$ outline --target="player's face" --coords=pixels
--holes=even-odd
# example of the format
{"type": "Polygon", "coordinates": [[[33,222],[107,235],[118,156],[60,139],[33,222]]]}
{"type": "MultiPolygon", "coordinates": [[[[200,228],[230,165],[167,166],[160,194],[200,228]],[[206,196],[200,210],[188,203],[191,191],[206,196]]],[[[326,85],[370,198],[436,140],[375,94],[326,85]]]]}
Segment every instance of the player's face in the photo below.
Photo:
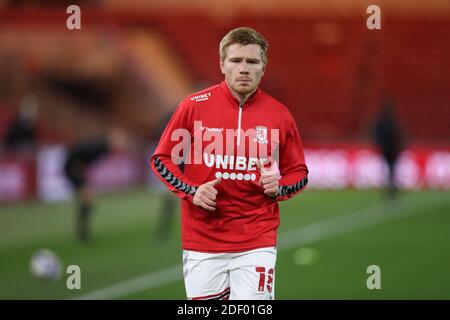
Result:
{"type": "Polygon", "coordinates": [[[226,48],[226,56],[224,60],[219,62],[222,72],[225,76],[225,79],[232,92],[240,97],[244,97],[251,93],[256,89],[260,82],[265,70],[265,66],[261,58],[261,47],[256,44],[243,45],[241,44],[232,44],[226,48]]]}

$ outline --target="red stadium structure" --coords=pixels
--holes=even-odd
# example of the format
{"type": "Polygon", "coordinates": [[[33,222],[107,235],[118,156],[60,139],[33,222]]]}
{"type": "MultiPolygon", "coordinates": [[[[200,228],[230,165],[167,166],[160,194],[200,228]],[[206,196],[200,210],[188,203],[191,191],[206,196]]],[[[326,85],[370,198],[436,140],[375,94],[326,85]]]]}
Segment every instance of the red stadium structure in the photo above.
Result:
{"type": "MultiPolygon", "coordinates": [[[[375,179],[385,171],[371,138],[374,121],[385,98],[389,97],[393,102],[404,134],[407,147],[400,161],[402,168],[399,178],[404,188],[450,188],[450,113],[450,5],[443,2],[428,3],[405,1],[378,1],[382,15],[381,30],[369,30],[366,26],[368,4],[350,0],[333,2],[327,7],[320,7],[313,1],[250,1],[237,7],[227,0],[211,5],[204,0],[189,1],[189,7],[172,0],[161,4],[156,1],[80,1],[82,30],[68,30],[66,25],[68,1],[0,1],[0,138],[4,140],[9,125],[23,96],[30,93],[36,95],[40,102],[38,141],[40,147],[64,146],[81,137],[95,134],[112,124],[124,126],[134,135],[144,154],[162,117],[175,106],[187,93],[218,82],[223,78],[218,65],[218,43],[227,31],[238,26],[250,26],[261,32],[270,43],[268,69],[261,86],[289,107],[300,129],[307,153],[314,162],[311,166],[322,175],[314,181],[314,172],[311,177],[312,186],[328,188],[353,187],[381,187],[384,181],[375,179]],[[345,183],[336,183],[339,177],[323,175],[326,171],[341,172],[341,168],[348,170],[345,183]]],[[[30,162],[3,150],[0,156],[0,200],[18,200],[43,193],[39,189],[39,160],[30,162]]],[[[121,177],[112,177],[104,170],[106,176],[93,172],[93,179],[108,181],[116,179],[118,187],[144,183],[138,171],[123,173],[121,177]]],[[[122,161],[136,168],[140,152],[122,161]]],[[[144,161],[139,170],[148,171],[144,161]]],[[[47,152],[40,157],[51,157],[47,152]]]]}

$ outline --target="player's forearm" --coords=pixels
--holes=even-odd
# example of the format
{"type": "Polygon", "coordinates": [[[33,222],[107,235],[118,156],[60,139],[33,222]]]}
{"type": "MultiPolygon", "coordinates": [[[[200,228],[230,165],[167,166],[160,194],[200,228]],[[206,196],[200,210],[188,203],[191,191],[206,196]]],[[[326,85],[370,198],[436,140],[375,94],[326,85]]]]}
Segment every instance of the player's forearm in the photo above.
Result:
{"type": "Polygon", "coordinates": [[[289,199],[295,195],[299,193],[304,190],[308,182],[308,171],[306,167],[300,171],[287,174],[281,178],[278,189],[278,194],[276,198],[277,201],[283,201],[289,199]]]}
{"type": "Polygon", "coordinates": [[[198,186],[194,182],[184,175],[176,164],[172,162],[171,158],[169,156],[158,154],[154,154],[151,159],[151,166],[153,171],[158,178],[168,187],[170,191],[174,192],[178,197],[191,201],[197,190],[198,186]]]}

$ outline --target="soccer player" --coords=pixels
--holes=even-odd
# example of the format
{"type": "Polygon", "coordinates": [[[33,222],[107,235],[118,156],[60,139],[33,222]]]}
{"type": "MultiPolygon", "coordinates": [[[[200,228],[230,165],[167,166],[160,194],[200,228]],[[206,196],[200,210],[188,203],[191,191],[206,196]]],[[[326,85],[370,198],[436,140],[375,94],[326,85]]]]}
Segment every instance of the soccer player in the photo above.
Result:
{"type": "Polygon", "coordinates": [[[386,96],[379,114],[376,118],[374,132],[375,143],[381,153],[388,168],[388,178],[386,192],[390,199],[395,199],[398,193],[397,186],[395,179],[395,171],[397,162],[403,148],[403,139],[404,141],[403,133],[395,114],[395,104],[393,99],[389,96],[386,96]]]}
{"type": "Polygon", "coordinates": [[[277,231],[280,222],[278,201],[286,200],[303,190],[307,183],[308,170],[305,161],[302,143],[295,121],[286,107],[257,87],[266,69],[268,44],[261,34],[250,28],[242,27],[230,31],[219,44],[220,68],[225,77],[223,82],[187,97],[178,107],[168,124],[151,159],[152,170],[181,200],[183,268],[187,299],[274,299],[277,231]],[[177,167],[179,163],[185,163],[183,172],[177,167]]]}
{"type": "Polygon", "coordinates": [[[28,153],[33,154],[36,150],[38,131],[38,121],[39,105],[36,97],[32,95],[29,95],[24,97],[22,101],[16,117],[7,131],[5,145],[6,149],[17,152],[28,153]]]}
{"type": "Polygon", "coordinates": [[[78,239],[82,242],[87,242],[90,238],[90,229],[89,227],[93,204],[94,192],[87,182],[87,178],[88,170],[95,164],[110,153],[117,151],[121,151],[125,149],[127,145],[127,134],[122,128],[114,128],[109,131],[106,137],[101,137],[79,142],[70,147],[64,165],[64,173],[74,189],[77,199],[76,234],[78,239]]]}

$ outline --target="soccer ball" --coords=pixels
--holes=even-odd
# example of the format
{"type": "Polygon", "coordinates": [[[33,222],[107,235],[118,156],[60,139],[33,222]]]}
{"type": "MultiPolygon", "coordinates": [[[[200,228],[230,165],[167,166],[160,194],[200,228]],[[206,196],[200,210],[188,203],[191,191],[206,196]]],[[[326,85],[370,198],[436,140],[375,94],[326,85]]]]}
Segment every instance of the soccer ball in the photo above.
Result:
{"type": "Polygon", "coordinates": [[[32,256],[30,266],[31,273],[36,277],[43,280],[50,281],[54,281],[58,280],[61,276],[62,270],[62,263],[54,252],[48,249],[42,249],[35,252],[32,256]]]}

